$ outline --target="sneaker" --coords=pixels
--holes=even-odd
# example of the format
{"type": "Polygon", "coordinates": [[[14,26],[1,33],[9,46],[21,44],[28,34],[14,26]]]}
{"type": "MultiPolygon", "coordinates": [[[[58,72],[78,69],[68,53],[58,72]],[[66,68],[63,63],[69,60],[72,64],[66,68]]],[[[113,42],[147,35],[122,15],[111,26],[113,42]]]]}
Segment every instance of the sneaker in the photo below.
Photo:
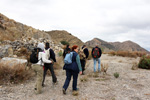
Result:
{"type": "Polygon", "coordinates": [[[66,94],[66,91],[63,87],[63,94],[66,94]]]}

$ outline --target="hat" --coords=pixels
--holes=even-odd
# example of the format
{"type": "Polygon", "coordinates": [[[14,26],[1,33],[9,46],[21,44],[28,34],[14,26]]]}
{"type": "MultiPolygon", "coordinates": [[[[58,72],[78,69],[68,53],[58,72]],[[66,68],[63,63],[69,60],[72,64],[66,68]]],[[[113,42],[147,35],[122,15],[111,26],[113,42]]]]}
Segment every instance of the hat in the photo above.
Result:
{"type": "Polygon", "coordinates": [[[37,47],[43,50],[44,50],[45,45],[43,43],[39,43],[37,47]]]}

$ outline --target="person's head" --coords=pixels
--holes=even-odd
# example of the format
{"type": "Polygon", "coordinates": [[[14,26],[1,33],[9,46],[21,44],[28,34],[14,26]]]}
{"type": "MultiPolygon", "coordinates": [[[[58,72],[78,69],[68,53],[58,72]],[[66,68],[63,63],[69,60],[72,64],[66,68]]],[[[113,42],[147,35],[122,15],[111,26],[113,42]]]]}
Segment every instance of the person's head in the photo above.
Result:
{"type": "Polygon", "coordinates": [[[68,48],[69,48],[69,44],[65,47],[68,48]]]}
{"type": "Polygon", "coordinates": [[[45,46],[43,43],[39,43],[37,46],[37,48],[41,48],[39,49],[44,50],[45,46]]]}
{"type": "Polygon", "coordinates": [[[47,41],[45,44],[45,49],[51,48],[50,47],[48,42],[47,41]]]}
{"type": "Polygon", "coordinates": [[[78,47],[79,46],[75,45],[72,47],[72,51],[78,52],[78,47]]]}
{"type": "Polygon", "coordinates": [[[83,44],[82,49],[86,47],[86,45],[84,45],[83,44]]]}

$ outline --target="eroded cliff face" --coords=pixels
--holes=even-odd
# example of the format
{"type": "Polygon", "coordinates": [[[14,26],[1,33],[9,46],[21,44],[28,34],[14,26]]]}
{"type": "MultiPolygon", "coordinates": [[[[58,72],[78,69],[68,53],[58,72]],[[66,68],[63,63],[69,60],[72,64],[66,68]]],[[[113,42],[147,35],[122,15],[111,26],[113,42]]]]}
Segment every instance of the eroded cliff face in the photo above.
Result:
{"type": "Polygon", "coordinates": [[[37,39],[39,38],[43,38],[51,40],[51,38],[48,34],[43,31],[41,31],[37,29],[33,28],[30,26],[25,25],[21,23],[17,22],[12,19],[10,19],[2,14],[0,12],[0,41],[8,40],[15,41],[13,40],[18,40],[22,38],[25,39],[29,38],[33,38],[37,39]]]}

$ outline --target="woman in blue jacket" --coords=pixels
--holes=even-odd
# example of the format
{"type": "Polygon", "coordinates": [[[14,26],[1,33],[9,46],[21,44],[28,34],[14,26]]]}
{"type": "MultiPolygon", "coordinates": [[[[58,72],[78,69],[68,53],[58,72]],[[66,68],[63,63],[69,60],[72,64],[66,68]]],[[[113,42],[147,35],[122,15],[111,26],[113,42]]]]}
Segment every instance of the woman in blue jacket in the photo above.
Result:
{"type": "Polygon", "coordinates": [[[73,91],[77,91],[78,89],[77,90],[77,85],[78,73],[82,74],[82,70],[80,60],[80,58],[78,54],[78,46],[74,45],[72,48],[73,55],[72,59],[72,63],[70,64],[65,64],[63,68],[65,71],[66,69],[66,78],[65,82],[63,86],[63,94],[66,94],[66,91],[68,87],[72,76],[73,76],[73,83],[72,87],[73,91]]]}

